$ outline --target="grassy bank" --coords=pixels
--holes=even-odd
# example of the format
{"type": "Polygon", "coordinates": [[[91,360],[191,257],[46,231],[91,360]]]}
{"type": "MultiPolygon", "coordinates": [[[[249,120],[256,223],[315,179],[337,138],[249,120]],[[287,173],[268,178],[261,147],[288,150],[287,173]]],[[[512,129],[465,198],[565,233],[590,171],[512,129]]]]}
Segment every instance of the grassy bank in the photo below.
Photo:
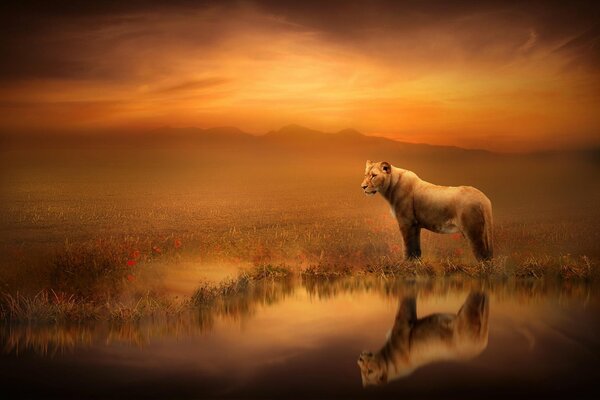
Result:
{"type": "Polygon", "coordinates": [[[76,242],[69,241],[43,249],[27,251],[27,245],[5,247],[0,254],[0,290],[13,293],[17,291],[29,294],[49,290],[101,301],[123,291],[126,287],[139,286],[139,291],[146,292],[140,283],[164,273],[164,266],[170,268],[182,262],[190,262],[200,265],[282,265],[291,270],[308,274],[340,275],[354,273],[367,273],[410,277],[417,275],[441,277],[457,274],[473,277],[508,276],[523,278],[593,279],[598,272],[597,234],[594,222],[587,219],[575,220],[559,225],[542,222],[523,224],[499,222],[495,228],[495,259],[489,263],[476,263],[466,240],[461,234],[441,235],[426,232],[422,234],[423,259],[418,262],[405,262],[403,258],[400,234],[390,216],[385,214],[374,218],[340,218],[330,224],[320,223],[300,225],[292,221],[278,226],[262,226],[231,227],[225,232],[214,232],[202,235],[183,231],[160,234],[110,236],[76,242]]]}
{"type": "MultiPolygon", "coordinates": [[[[569,256],[555,258],[547,257],[538,259],[528,258],[526,262],[511,269],[504,258],[477,264],[461,264],[448,260],[430,263],[426,260],[391,263],[384,260],[378,264],[368,265],[360,269],[324,264],[301,269],[283,265],[263,264],[242,272],[236,277],[216,283],[202,282],[190,297],[178,298],[156,291],[148,291],[142,294],[125,286],[129,281],[122,271],[103,258],[104,263],[96,262],[93,267],[98,269],[95,274],[85,270],[90,275],[96,277],[97,281],[89,282],[90,276],[85,275],[86,288],[103,288],[99,293],[79,290],[81,284],[74,281],[72,286],[77,292],[50,288],[31,294],[3,292],[0,297],[0,320],[9,321],[48,323],[99,321],[133,321],[148,317],[169,317],[193,310],[218,307],[227,310],[247,307],[247,297],[255,295],[265,282],[282,282],[300,278],[307,282],[328,281],[347,278],[368,280],[374,278],[389,280],[432,282],[456,279],[463,280],[483,281],[564,282],[595,282],[598,278],[598,268],[586,257],[576,258],[569,256]]],[[[276,301],[277,295],[272,300],[267,290],[261,297],[266,302],[276,301]]],[[[70,281],[61,279],[59,282],[67,287],[70,281]]]]}

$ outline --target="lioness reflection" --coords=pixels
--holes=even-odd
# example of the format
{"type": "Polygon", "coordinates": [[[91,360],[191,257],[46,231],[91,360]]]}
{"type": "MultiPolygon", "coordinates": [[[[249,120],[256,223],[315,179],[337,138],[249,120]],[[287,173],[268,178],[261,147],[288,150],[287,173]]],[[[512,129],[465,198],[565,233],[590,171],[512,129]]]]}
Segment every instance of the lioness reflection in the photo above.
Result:
{"type": "Polygon", "coordinates": [[[392,330],[386,343],[380,351],[375,354],[368,352],[361,353],[358,362],[361,372],[363,386],[374,385],[379,385],[395,379],[407,376],[419,367],[433,362],[447,360],[465,360],[479,355],[487,346],[488,334],[488,320],[489,308],[487,294],[479,292],[471,292],[468,297],[456,315],[452,314],[432,314],[423,318],[417,319],[415,296],[407,296],[401,300],[392,330]]]}

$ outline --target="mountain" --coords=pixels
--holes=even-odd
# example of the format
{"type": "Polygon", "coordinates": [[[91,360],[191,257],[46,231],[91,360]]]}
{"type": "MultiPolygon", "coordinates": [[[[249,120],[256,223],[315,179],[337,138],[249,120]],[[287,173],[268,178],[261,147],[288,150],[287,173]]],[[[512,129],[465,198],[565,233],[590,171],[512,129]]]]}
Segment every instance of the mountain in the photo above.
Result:
{"type": "Polygon", "coordinates": [[[5,134],[0,136],[0,141],[4,147],[19,146],[49,147],[82,146],[150,146],[165,147],[178,146],[223,147],[241,149],[261,148],[268,150],[283,152],[317,153],[328,152],[335,154],[363,153],[409,153],[413,155],[438,153],[442,154],[455,153],[490,153],[482,150],[468,150],[455,147],[407,143],[381,137],[367,136],[356,130],[349,128],[333,133],[319,131],[295,124],[291,124],[262,135],[253,135],[234,127],[216,127],[207,129],[192,127],[177,128],[165,127],[149,130],[139,130],[135,131],[121,130],[102,131],[85,133],[43,132],[28,134],[5,134]]]}
{"type": "Polygon", "coordinates": [[[282,139],[282,138],[298,140],[312,140],[316,139],[318,140],[357,138],[365,138],[366,136],[355,129],[347,128],[334,133],[324,132],[312,129],[296,124],[292,124],[283,127],[278,130],[268,132],[262,137],[271,139],[275,138],[282,139]]]}
{"type": "Polygon", "coordinates": [[[348,138],[359,138],[365,135],[356,130],[351,128],[347,128],[337,132],[338,137],[339,136],[340,136],[348,138]]]}
{"type": "MultiPolygon", "coordinates": [[[[348,128],[335,132],[323,132],[296,124],[291,124],[262,135],[249,134],[236,127],[227,126],[208,128],[187,127],[177,128],[167,126],[150,130],[117,130],[90,132],[83,134],[59,132],[40,132],[28,134],[0,134],[0,144],[3,148],[20,147],[43,147],[48,148],[61,147],[116,146],[147,146],[160,147],[189,146],[216,150],[229,149],[240,151],[276,152],[283,154],[326,154],[330,156],[358,155],[376,159],[384,157],[414,159],[435,157],[439,161],[449,161],[463,157],[515,159],[521,156],[516,154],[504,154],[481,150],[456,147],[404,142],[377,136],[368,136],[352,128],[348,128]]],[[[571,151],[538,152],[529,154],[541,158],[559,157],[582,158],[590,159],[596,162],[600,159],[600,150],[596,148],[571,151]]]]}
{"type": "Polygon", "coordinates": [[[319,140],[330,135],[326,133],[301,126],[296,124],[292,124],[283,127],[278,130],[274,131],[267,132],[263,137],[264,139],[271,140],[319,140]]]}

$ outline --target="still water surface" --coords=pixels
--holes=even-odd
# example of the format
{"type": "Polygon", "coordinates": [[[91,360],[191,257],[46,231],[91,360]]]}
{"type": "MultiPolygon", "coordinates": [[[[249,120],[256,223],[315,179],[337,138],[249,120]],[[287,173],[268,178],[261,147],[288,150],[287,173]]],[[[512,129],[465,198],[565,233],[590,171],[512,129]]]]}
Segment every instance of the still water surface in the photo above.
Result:
{"type": "Polygon", "coordinates": [[[442,281],[419,283],[359,278],[349,278],[331,281],[291,280],[260,284],[235,297],[177,318],[150,320],[132,324],[57,326],[14,325],[1,327],[0,388],[12,397],[101,398],[264,398],[287,397],[324,398],[550,398],[597,397],[600,374],[599,301],[596,287],[584,284],[529,282],[442,281]]]}

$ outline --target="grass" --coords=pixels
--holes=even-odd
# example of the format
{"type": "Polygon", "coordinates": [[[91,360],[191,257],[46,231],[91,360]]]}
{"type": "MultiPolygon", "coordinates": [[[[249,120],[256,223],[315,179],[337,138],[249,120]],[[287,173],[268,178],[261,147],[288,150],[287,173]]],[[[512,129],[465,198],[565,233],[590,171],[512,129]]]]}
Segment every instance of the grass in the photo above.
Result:
{"type": "Polygon", "coordinates": [[[564,280],[589,280],[597,278],[596,265],[592,266],[592,261],[586,256],[574,257],[570,255],[563,255],[565,256],[555,257],[543,256],[538,258],[530,256],[521,263],[516,266],[514,270],[514,275],[519,278],[526,278],[541,279],[545,277],[557,277],[564,280]]]}
{"type": "Polygon", "coordinates": [[[403,260],[400,236],[391,219],[384,216],[374,221],[340,219],[332,225],[317,225],[299,226],[293,223],[276,227],[267,226],[260,231],[254,227],[231,229],[230,233],[199,235],[182,232],[159,235],[114,236],[74,243],[69,241],[48,251],[3,258],[0,272],[0,290],[11,292],[36,293],[42,290],[51,290],[99,300],[113,296],[144,280],[146,275],[158,273],[158,265],[175,265],[182,261],[192,261],[199,264],[247,264],[264,267],[263,272],[269,275],[282,272],[277,269],[281,266],[310,275],[344,275],[354,273],[368,273],[399,276],[424,276],[441,277],[460,274],[472,277],[491,275],[513,275],[520,278],[558,277],[562,279],[594,279],[598,272],[598,257],[579,252],[577,246],[594,249],[596,237],[592,224],[573,225],[570,235],[577,238],[570,249],[565,248],[561,238],[552,233],[552,226],[545,224],[546,232],[533,222],[530,229],[538,232],[534,238],[520,226],[498,223],[496,227],[496,258],[490,263],[479,263],[474,260],[466,240],[458,235],[423,234],[422,245],[425,254],[419,262],[408,262],[403,260]]]}
{"type": "Polygon", "coordinates": [[[0,319],[6,321],[36,323],[53,323],[103,321],[117,322],[138,320],[145,317],[177,315],[185,310],[188,302],[174,301],[168,298],[148,294],[139,298],[133,302],[124,303],[120,301],[105,300],[104,302],[97,302],[89,298],[78,298],[73,295],[66,295],[62,293],[57,293],[52,290],[43,290],[34,295],[2,293],[0,300],[0,319]]]}
{"type": "MultiPolygon", "coordinates": [[[[14,321],[38,321],[52,323],[69,321],[105,320],[114,322],[139,320],[149,316],[176,315],[192,307],[217,307],[225,313],[245,306],[244,297],[252,294],[261,282],[289,279],[298,276],[304,279],[335,279],[353,276],[370,276],[411,280],[451,279],[455,277],[474,279],[504,279],[570,281],[595,281],[599,274],[598,259],[585,255],[547,251],[545,246],[560,243],[565,237],[545,231],[535,224],[528,230],[516,225],[496,224],[497,256],[490,262],[479,263],[473,260],[466,241],[458,235],[423,234],[424,257],[417,261],[403,261],[397,229],[384,217],[362,223],[340,219],[336,225],[319,224],[301,227],[293,223],[267,228],[261,232],[254,228],[234,228],[217,238],[216,234],[201,236],[181,232],[159,235],[114,236],[75,243],[67,241],[40,259],[23,257],[12,258],[9,266],[0,272],[0,319],[14,321]],[[160,284],[162,278],[186,259],[199,263],[226,263],[255,265],[237,277],[220,283],[200,283],[196,291],[188,297],[174,299],[160,284]],[[538,234],[532,239],[531,230],[538,234]]],[[[582,238],[578,243],[595,240],[589,224],[573,225],[574,231],[563,235],[582,238]]],[[[271,296],[265,292],[265,300],[271,296]]]]}
{"type": "MultiPolygon", "coordinates": [[[[260,172],[246,178],[234,165],[207,175],[207,166],[190,162],[190,166],[125,165],[117,172],[105,166],[72,165],[68,168],[44,165],[32,170],[20,167],[7,177],[0,188],[0,197],[4,206],[0,208],[0,291],[33,294],[45,289],[66,292],[81,297],[108,298],[143,280],[159,264],[170,264],[188,260],[202,264],[284,265],[311,274],[345,274],[363,271],[383,274],[444,276],[459,274],[474,276],[505,273],[527,278],[544,275],[563,275],[572,279],[593,276],[600,257],[598,226],[600,219],[594,196],[595,187],[588,183],[569,192],[546,185],[541,189],[532,186],[544,169],[542,165],[522,186],[501,187],[493,178],[504,166],[490,167],[488,172],[466,170],[453,172],[467,183],[478,179],[494,201],[495,223],[495,262],[481,266],[474,260],[467,241],[460,235],[439,235],[423,231],[422,237],[423,260],[421,264],[404,263],[402,255],[402,239],[388,206],[382,198],[365,198],[358,188],[361,172],[350,169],[341,177],[333,174],[316,177],[309,171],[286,170],[278,177],[270,177],[267,190],[260,172]],[[542,189],[555,196],[543,196],[542,189]],[[571,261],[560,260],[567,255],[571,261]]],[[[433,181],[452,184],[451,177],[433,177],[433,181]]]]}
{"type": "Polygon", "coordinates": [[[217,284],[204,283],[197,289],[191,297],[191,305],[195,307],[204,307],[213,305],[217,301],[227,300],[246,293],[251,289],[255,289],[257,285],[270,281],[278,281],[280,282],[293,276],[292,270],[284,266],[261,265],[249,270],[243,271],[236,279],[228,279],[217,284]]]}
{"type": "Polygon", "coordinates": [[[44,290],[32,296],[24,295],[18,292],[14,295],[7,293],[3,293],[0,302],[0,319],[11,321],[51,323],[69,321],[81,321],[99,319],[101,312],[101,307],[92,302],[78,300],[72,295],[68,296],[51,291],[44,290]]]}
{"type": "Polygon", "coordinates": [[[246,274],[242,274],[238,279],[231,279],[216,285],[212,285],[208,283],[202,284],[194,293],[191,298],[192,303],[196,306],[207,306],[213,304],[217,299],[237,294],[246,289],[250,283],[250,279],[246,274]]]}
{"type": "Polygon", "coordinates": [[[541,161],[476,161],[448,163],[444,158],[419,159],[420,166],[406,165],[426,179],[446,185],[472,184],[484,190],[494,202],[495,260],[487,263],[475,262],[466,240],[460,235],[439,235],[424,231],[422,235],[423,259],[417,262],[403,261],[401,235],[382,198],[365,198],[359,188],[364,160],[345,158],[291,158],[272,155],[239,161],[236,154],[215,154],[184,149],[80,150],[19,151],[2,159],[6,170],[0,188],[0,285],[2,318],[10,320],[137,320],[147,315],[176,314],[187,307],[210,304],[226,312],[243,306],[243,298],[259,290],[265,302],[278,297],[261,283],[292,278],[333,280],[355,276],[372,276],[384,279],[429,280],[462,278],[481,279],[516,279],[526,281],[592,281],[598,279],[600,255],[597,163],[541,161]],[[161,280],[185,263],[203,266],[230,264],[256,267],[225,283],[202,283],[196,292],[175,300],[161,280]],[[561,186],[569,181],[569,191],[561,186]]]}
{"type": "MultiPolygon", "coordinates": [[[[507,269],[506,261],[501,259],[472,265],[456,263],[449,259],[436,263],[423,260],[371,265],[359,270],[352,270],[346,267],[326,265],[314,265],[302,270],[282,265],[265,264],[243,271],[236,277],[216,283],[202,282],[190,298],[180,299],[148,293],[138,296],[127,302],[108,296],[99,301],[97,296],[84,297],[45,289],[33,295],[3,293],[0,299],[0,320],[11,321],[53,323],[101,320],[116,322],[134,321],[149,317],[178,315],[192,309],[220,308],[226,315],[233,309],[247,307],[247,297],[256,296],[258,290],[263,290],[264,302],[272,302],[273,293],[264,292],[265,283],[288,281],[299,277],[307,282],[315,282],[349,278],[367,279],[372,276],[386,280],[394,279],[430,281],[435,278],[485,280],[494,279],[498,280],[515,279],[526,281],[579,282],[589,282],[597,279],[597,269],[587,257],[562,256],[557,258],[545,257],[541,259],[528,258],[525,263],[517,265],[512,271],[507,269]]],[[[102,275],[102,280],[108,279],[102,275]]]]}
{"type": "Polygon", "coordinates": [[[55,254],[49,265],[49,284],[52,289],[61,292],[69,292],[71,296],[82,297],[99,297],[111,293],[116,293],[120,290],[130,271],[123,267],[127,264],[127,256],[121,247],[107,245],[103,240],[96,243],[88,243],[73,245],[66,243],[64,250],[55,254]]]}
{"type": "Polygon", "coordinates": [[[200,285],[189,299],[182,299],[176,300],[170,297],[147,293],[139,297],[127,302],[108,297],[99,302],[96,296],[82,297],[52,290],[43,290],[33,295],[2,293],[0,300],[0,319],[8,321],[47,323],[82,322],[100,320],[115,322],[140,320],[145,317],[168,316],[177,315],[191,308],[209,307],[220,301],[227,301],[266,281],[275,280],[279,281],[291,277],[291,270],[283,266],[264,265],[241,273],[238,277],[226,280],[217,284],[205,282],[200,285]]]}

